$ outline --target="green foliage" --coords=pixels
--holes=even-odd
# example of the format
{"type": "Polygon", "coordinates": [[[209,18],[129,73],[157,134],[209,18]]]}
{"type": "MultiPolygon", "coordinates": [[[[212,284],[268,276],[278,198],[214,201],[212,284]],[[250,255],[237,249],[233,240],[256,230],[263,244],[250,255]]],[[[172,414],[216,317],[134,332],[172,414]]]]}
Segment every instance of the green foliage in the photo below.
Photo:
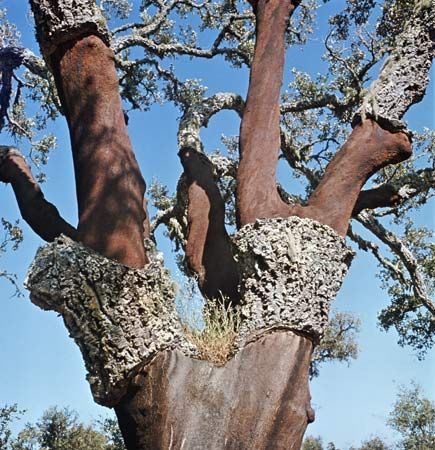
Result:
{"type": "MultiPolygon", "coordinates": [[[[1,224],[4,231],[3,238],[0,242],[0,256],[10,249],[17,250],[23,239],[23,234],[22,230],[19,226],[19,222],[18,220],[14,223],[10,222],[4,218],[1,218],[1,224]]],[[[0,270],[0,278],[6,279],[14,286],[15,290],[15,295],[20,296],[22,295],[18,284],[16,275],[5,270],[0,270]]]]}
{"type": "Polygon", "coordinates": [[[347,362],[349,364],[352,359],[356,359],[358,354],[358,348],[356,336],[360,329],[360,320],[354,317],[352,314],[343,312],[334,312],[327,328],[325,334],[320,343],[314,350],[310,370],[310,376],[315,377],[319,375],[320,365],[326,362],[331,361],[347,362]]]}
{"type": "Polygon", "coordinates": [[[10,445],[12,436],[11,425],[15,420],[20,419],[24,411],[18,410],[18,406],[15,404],[10,406],[6,405],[0,408],[0,450],[6,450],[10,448],[10,445]]]}
{"type": "Polygon", "coordinates": [[[304,441],[302,446],[302,450],[323,450],[322,438],[318,437],[308,436],[304,441]]]}
{"type": "MultiPolygon", "coordinates": [[[[390,273],[386,268],[379,273],[385,287],[393,302],[379,313],[379,325],[386,330],[394,326],[399,335],[399,344],[403,346],[408,345],[415,349],[418,357],[423,358],[426,353],[432,346],[435,341],[435,317],[423,305],[421,301],[415,294],[410,277],[402,278],[390,273]]],[[[424,227],[414,227],[412,221],[406,220],[405,230],[402,240],[414,255],[420,268],[424,283],[430,296],[435,292],[435,255],[434,232],[424,227]]],[[[396,256],[392,258],[392,263],[404,271],[404,263],[396,256]]]]}
{"type": "Polygon", "coordinates": [[[116,420],[109,418],[99,421],[96,426],[83,424],[79,419],[77,413],[67,408],[61,409],[55,407],[46,410],[40,420],[33,424],[26,424],[18,434],[16,438],[12,438],[10,426],[12,422],[20,418],[24,411],[19,411],[16,405],[0,408],[0,450],[126,450],[116,420]]]}
{"type": "Polygon", "coordinates": [[[397,450],[433,450],[435,447],[435,402],[424,397],[421,389],[418,385],[414,384],[408,388],[402,386],[399,391],[397,400],[394,405],[393,411],[390,414],[388,422],[393,429],[398,432],[401,438],[397,446],[397,450]]]}
{"type": "MultiPolygon", "coordinates": [[[[431,450],[435,449],[435,402],[424,397],[421,388],[413,382],[410,387],[402,386],[399,390],[396,401],[390,414],[387,423],[393,430],[397,432],[401,439],[393,446],[386,444],[380,437],[376,436],[364,441],[359,447],[351,446],[349,450],[431,450]]],[[[304,441],[302,450],[324,450],[321,437],[309,436],[304,441]]],[[[333,443],[329,443],[326,448],[330,450],[336,449],[333,443]]]]}
{"type": "Polygon", "coordinates": [[[106,15],[107,18],[115,17],[124,18],[128,17],[132,9],[132,5],[130,1],[126,0],[100,0],[99,5],[100,7],[106,15]]]}
{"type": "MultiPolygon", "coordinates": [[[[11,24],[7,19],[7,10],[3,8],[0,8],[0,49],[3,48],[17,45],[20,37],[20,34],[17,29],[15,25],[11,24]]],[[[0,1],[0,7],[1,5],[1,0],[0,1]]]]}
{"type": "Polygon", "coordinates": [[[370,439],[365,441],[364,441],[360,447],[352,447],[348,450],[389,450],[390,448],[381,438],[377,437],[374,437],[370,439]]]}

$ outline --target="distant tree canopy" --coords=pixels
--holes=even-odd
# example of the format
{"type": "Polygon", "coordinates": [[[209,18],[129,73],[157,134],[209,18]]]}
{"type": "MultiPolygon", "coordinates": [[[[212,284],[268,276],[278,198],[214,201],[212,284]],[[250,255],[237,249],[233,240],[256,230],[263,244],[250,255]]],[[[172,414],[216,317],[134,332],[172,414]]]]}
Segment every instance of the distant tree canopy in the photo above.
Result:
{"type": "Polygon", "coordinates": [[[44,412],[40,420],[33,424],[26,424],[16,437],[12,437],[10,425],[21,417],[24,412],[17,409],[17,405],[0,407],[0,450],[125,450],[122,437],[115,419],[107,418],[91,425],[87,425],[80,421],[76,412],[67,408],[60,409],[55,407],[49,409],[44,412]]]}
{"type": "MultiPolygon", "coordinates": [[[[433,450],[435,447],[435,402],[425,397],[420,387],[413,382],[409,387],[401,386],[398,393],[396,401],[390,414],[387,422],[390,427],[398,433],[398,440],[391,446],[384,442],[380,437],[376,436],[364,441],[361,445],[356,447],[352,446],[348,450],[433,450]]],[[[335,448],[334,443],[328,443],[325,448],[320,437],[307,436],[303,444],[302,450],[321,450],[335,448]]]]}

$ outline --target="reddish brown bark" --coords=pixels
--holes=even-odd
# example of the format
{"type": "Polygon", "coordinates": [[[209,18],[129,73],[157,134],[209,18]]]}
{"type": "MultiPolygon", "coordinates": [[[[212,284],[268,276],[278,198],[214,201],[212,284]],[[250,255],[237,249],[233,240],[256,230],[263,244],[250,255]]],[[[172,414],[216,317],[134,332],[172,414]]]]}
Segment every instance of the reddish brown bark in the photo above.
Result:
{"type": "Polygon", "coordinates": [[[391,185],[384,185],[377,188],[370,189],[361,191],[352,212],[352,216],[356,216],[360,212],[365,209],[373,209],[385,207],[391,207],[396,206],[402,201],[402,197],[399,193],[397,188],[391,185]]]}
{"type": "Polygon", "coordinates": [[[126,396],[119,405],[115,408],[128,450],[162,449],[217,450],[299,450],[306,427],[315,417],[310,405],[310,396],[308,386],[308,372],[313,343],[308,339],[288,331],[271,333],[248,345],[223,367],[216,367],[207,362],[187,358],[178,351],[161,353],[134,378],[126,396]]]}
{"type": "Polygon", "coordinates": [[[258,218],[286,217],[294,215],[313,219],[330,226],[340,235],[345,236],[351,216],[370,202],[384,202],[385,198],[377,198],[372,194],[361,196],[358,205],[356,205],[362,187],[371,175],[387,165],[400,162],[408,158],[412,152],[408,136],[404,133],[394,133],[383,128],[373,120],[368,119],[357,125],[346,143],[329,164],[323,178],[311,196],[306,206],[297,206],[290,208],[278,195],[276,181],[276,167],[280,142],[279,113],[279,98],[283,72],[285,48],[285,33],[287,22],[298,2],[271,0],[251,0],[257,18],[256,43],[246,104],[240,132],[240,163],[237,178],[237,213],[239,226],[254,222],[258,218]]]}
{"type": "Polygon", "coordinates": [[[279,124],[280,120],[279,99],[283,73],[285,50],[285,33],[289,18],[298,3],[288,0],[260,0],[252,2],[256,15],[256,41],[254,57],[252,64],[247,99],[240,131],[240,161],[237,178],[237,206],[238,222],[240,226],[253,222],[258,218],[288,217],[289,207],[281,199],[277,192],[276,179],[276,167],[280,145],[280,133],[279,124]]]}
{"type": "Polygon", "coordinates": [[[78,239],[85,244],[108,257],[133,267],[143,267],[147,261],[143,243],[143,225],[145,217],[143,207],[143,200],[145,185],[131,146],[123,114],[113,53],[99,37],[90,35],[64,45],[57,50],[51,61],[63,108],[69,125],[74,163],[79,214],[78,239]]]}
{"type": "Polygon", "coordinates": [[[238,282],[238,269],[232,254],[231,243],[225,227],[225,206],[218,187],[214,179],[212,165],[206,156],[198,153],[194,148],[184,148],[179,153],[180,159],[184,168],[188,184],[188,234],[185,252],[190,268],[197,274],[199,287],[203,295],[208,298],[214,298],[222,296],[233,304],[239,303],[238,282]]]}
{"type": "Polygon", "coordinates": [[[368,119],[355,127],[347,141],[330,162],[321,181],[311,196],[306,206],[297,206],[292,210],[293,215],[314,219],[329,226],[342,236],[346,235],[350,219],[362,187],[371,175],[387,165],[398,163],[410,157],[411,153],[411,144],[407,134],[402,132],[396,133],[385,130],[373,120],[368,119]]]}
{"type": "Polygon", "coordinates": [[[67,236],[73,239],[77,239],[77,230],[64,220],[60,215],[56,207],[45,199],[43,194],[38,184],[34,178],[29,167],[22,156],[17,151],[13,150],[5,154],[0,162],[0,181],[11,184],[15,194],[22,218],[27,222],[34,232],[47,241],[52,241],[62,233],[67,236]]]}

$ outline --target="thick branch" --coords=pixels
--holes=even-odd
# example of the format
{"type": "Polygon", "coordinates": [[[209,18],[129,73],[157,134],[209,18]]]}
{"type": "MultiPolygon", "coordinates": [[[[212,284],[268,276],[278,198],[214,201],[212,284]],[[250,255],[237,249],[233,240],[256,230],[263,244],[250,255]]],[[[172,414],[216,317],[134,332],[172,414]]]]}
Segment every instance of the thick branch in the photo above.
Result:
{"type": "Polygon", "coordinates": [[[415,7],[414,14],[404,26],[404,30],[398,37],[394,49],[382,68],[378,79],[374,81],[364,97],[360,114],[356,116],[356,121],[367,116],[379,118],[389,122],[391,127],[401,130],[405,127],[401,120],[408,109],[423,98],[429,81],[429,72],[435,53],[435,9],[433,1],[419,2],[415,7]]]}
{"type": "Polygon", "coordinates": [[[73,239],[77,239],[77,230],[65,221],[60,215],[56,207],[45,199],[43,194],[38,184],[32,176],[31,171],[20,152],[16,148],[5,146],[0,146],[0,181],[11,184],[14,191],[21,214],[23,218],[35,232],[43,239],[47,241],[52,241],[61,234],[63,234],[73,239]]]}
{"type": "Polygon", "coordinates": [[[295,7],[295,3],[289,0],[261,0],[253,3],[257,19],[256,28],[256,41],[254,57],[252,64],[248,94],[240,131],[240,162],[237,182],[237,209],[239,226],[254,222],[258,218],[284,217],[288,215],[288,207],[279,197],[276,186],[276,166],[280,144],[280,132],[279,123],[280,117],[279,100],[283,74],[285,47],[285,34],[289,18],[295,7]]]}
{"type": "Polygon", "coordinates": [[[295,206],[294,213],[300,217],[307,217],[328,225],[343,237],[347,234],[348,224],[362,187],[368,179],[372,175],[383,167],[403,161],[411,155],[411,145],[405,133],[393,133],[382,128],[374,121],[369,119],[356,126],[345,144],[335,156],[327,167],[324,175],[305,207],[295,206]]]}
{"type": "Polygon", "coordinates": [[[215,298],[221,295],[228,301],[234,304],[239,302],[238,286],[239,280],[237,266],[232,253],[231,242],[225,227],[225,206],[214,177],[213,170],[213,165],[204,154],[198,152],[193,148],[185,147],[180,150],[179,155],[187,177],[188,189],[188,233],[185,254],[191,268],[197,275],[199,287],[206,298],[215,298]]]}
{"type": "Polygon", "coordinates": [[[401,184],[400,181],[393,184],[385,184],[369,190],[361,191],[353,211],[352,215],[356,216],[364,209],[373,209],[381,207],[395,207],[412,198],[422,193],[430,190],[435,184],[435,173],[434,169],[427,168],[419,170],[406,176],[406,182],[401,184]]]}
{"type": "Polygon", "coordinates": [[[184,168],[187,182],[187,190],[188,228],[185,252],[190,268],[196,273],[201,291],[206,297],[211,298],[221,295],[234,304],[239,302],[238,287],[238,270],[232,254],[231,243],[225,227],[225,205],[215,180],[213,164],[203,152],[200,131],[202,127],[206,126],[213,115],[224,109],[234,110],[241,116],[243,112],[244,103],[241,97],[235,94],[223,93],[218,93],[207,99],[199,105],[194,105],[186,109],[180,122],[178,134],[179,156],[184,168]]]}
{"type": "Polygon", "coordinates": [[[143,201],[145,185],[131,147],[122,109],[113,53],[107,46],[107,32],[98,7],[90,0],[71,1],[31,0],[37,26],[38,37],[43,55],[53,71],[60,99],[69,125],[76,178],[79,215],[78,238],[81,242],[108,257],[133,267],[143,267],[147,260],[143,244],[143,224],[144,220],[143,201]]]}

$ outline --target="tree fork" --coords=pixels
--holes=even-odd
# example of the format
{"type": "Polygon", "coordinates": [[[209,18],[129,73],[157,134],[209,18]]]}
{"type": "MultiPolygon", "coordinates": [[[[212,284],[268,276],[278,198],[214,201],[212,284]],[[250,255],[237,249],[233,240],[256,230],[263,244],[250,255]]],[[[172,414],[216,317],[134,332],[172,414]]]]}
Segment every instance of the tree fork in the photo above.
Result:
{"type": "Polygon", "coordinates": [[[345,144],[337,153],[327,167],[325,173],[316,189],[310,197],[306,206],[295,206],[291,212],[300,217],[307,217],[325,224],[331,227],[340,235],[345,237],[351,217],[363,186],[370,176],[385,166],[402,162],[411,156],[411,142],[406,133],[400,132],[395,133],[383,129],[375,120],[367,119],[355,127],[345,144]]]}
{"type": "Polygon", "coordinates": [[[37,25],[37,35],[43,55],[54,75],[59,95],[69,126],[74,163],[79,214],[78,240],[106,256],[129,266],[140,268],[148,262],[143,243],[143,225],[145,217],[143,207],[145,184],[131,146],[123,114],[113,52],[108,46],[108,33],[100,10],[92,0],[83,0],[72,3],[68,1],[32,0],[31,4],[37,25]]]}

